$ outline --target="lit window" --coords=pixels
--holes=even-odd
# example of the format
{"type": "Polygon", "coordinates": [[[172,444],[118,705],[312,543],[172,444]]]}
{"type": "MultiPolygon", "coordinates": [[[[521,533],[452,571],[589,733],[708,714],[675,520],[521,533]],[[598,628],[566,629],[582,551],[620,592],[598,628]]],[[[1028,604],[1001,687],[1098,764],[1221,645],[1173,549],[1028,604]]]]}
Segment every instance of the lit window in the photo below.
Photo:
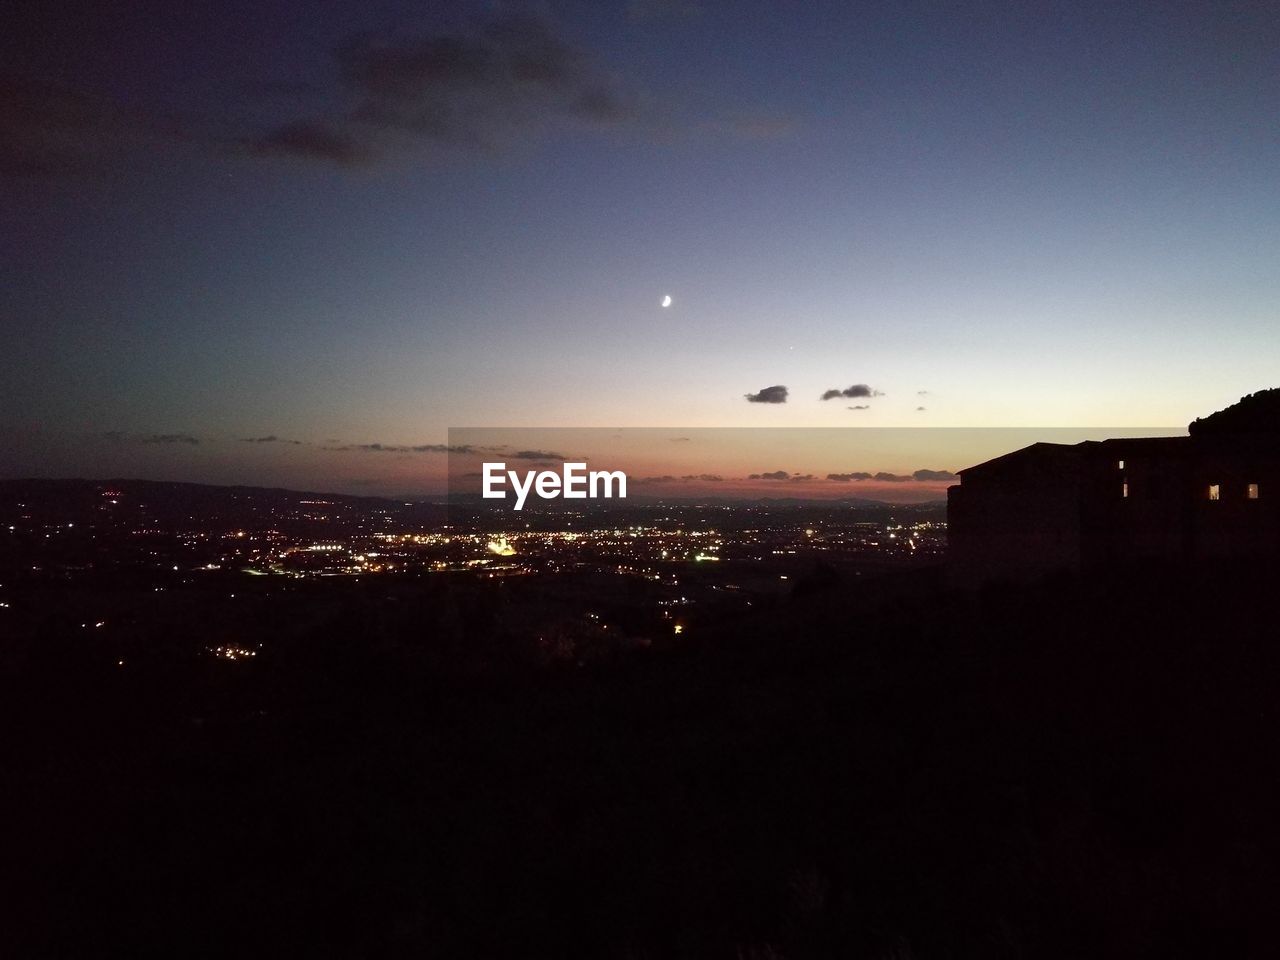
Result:
{"type": "Polygon", "coordinates": [[[1125,459],[1119,459],[1116,467],[1120,470],[1125,470],[1125,459]]]}
{"type": "Polygon", "coordinates": [[[1254,500],[1259,499],[1259,484],[1255,483],[1251,483],[1247,485],[1247,499],[1254,500]]]}
{"type": "Polygon", "coordinates": [[[1220,500],[1220,484],[1210,484],[1208,488],[1208,499],[1212,501],[1216,501],[1220,500]]]}
{"type": "Polygon", "coordinates": [[[1122,498],[1128,498],[1129,494],[1129,485],[1127,481],[1122,482],[1122,498]]]}

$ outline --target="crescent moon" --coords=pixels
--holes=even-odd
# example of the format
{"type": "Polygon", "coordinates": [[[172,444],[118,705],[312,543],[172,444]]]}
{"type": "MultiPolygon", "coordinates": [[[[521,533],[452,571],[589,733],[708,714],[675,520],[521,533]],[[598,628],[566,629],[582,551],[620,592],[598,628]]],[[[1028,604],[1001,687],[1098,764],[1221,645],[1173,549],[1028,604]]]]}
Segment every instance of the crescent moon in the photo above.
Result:
{"type": "Polygon", "coordinates": [[[667,308],[671,306],[672,302],[672,297],[669,295],[664,295],[661,305],[662,307],[667,308]]]}

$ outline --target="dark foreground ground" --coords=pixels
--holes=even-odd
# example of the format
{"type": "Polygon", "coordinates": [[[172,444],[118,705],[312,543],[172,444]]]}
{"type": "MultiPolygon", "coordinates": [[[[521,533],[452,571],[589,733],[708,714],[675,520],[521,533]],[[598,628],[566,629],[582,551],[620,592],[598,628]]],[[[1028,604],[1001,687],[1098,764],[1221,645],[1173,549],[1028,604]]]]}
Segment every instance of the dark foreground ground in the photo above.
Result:
{"type": "Polygon", "coordinates": [[[593,956],[627,958],[1268,957],[1277,955],[1280,668],[1276,570],[1250,568],[1074,580],[953,597],[923,588],[877,608],[838,586],[681,649],[635,653],[618,663],[456,679],[426,666],[429,635],[391,646],[363,642],[360,623],[339,620],[244,664],[155,662],[124,671],[64,649],[12,657],[2,683],[4,831],[0,900],[5,956],[593,956]]]}

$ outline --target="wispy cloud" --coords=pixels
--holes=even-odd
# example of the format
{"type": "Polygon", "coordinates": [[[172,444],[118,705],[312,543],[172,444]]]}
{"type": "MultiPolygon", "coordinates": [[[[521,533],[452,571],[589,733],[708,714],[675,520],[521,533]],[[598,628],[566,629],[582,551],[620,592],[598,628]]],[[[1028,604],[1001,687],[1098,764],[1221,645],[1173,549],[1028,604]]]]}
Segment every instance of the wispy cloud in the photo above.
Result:
{"type": "Polygon", "coordinates": [[[547,451],[535,450],[523,450],[513,453],[505,454],[508,458],[516,460],[543,461],[552,462],[565,462],[574,459],[566,456],[560,453],[547,451]]]}
{"type": "Polygon", "coordinates": [[[172,433],[132,434],[121,431],[109,431],[102,434],[103,438],[114,442],[148,444],[155,445],[199,445],[200,441],[197,437],[184,433],[172,433]]]}
{"type": "Polygon", "coordinates": [[[563,462],[585,459],[581,457],[570,457],[558,452],[534,449],[513,451],[504,445],[492,446],[465,444],[432,443],[412,444],[398,444],[377,442],[363,443],[344,443],[332,441],[319,449],[331,452],[345,452],[379,454],[488,456],[499,457],[505,460],[516,460],[538,462],[563,462]]]}
{"type": "Polygon", "coordinates": [[[827,480],[840,483],[870,481],[900,483],[915,481],[921,482],[954,480],[958,477],[949,471],[920,469],[909,475],[902,475],[884,471],[874,473],[862,471],[843,473],[830,473],[825,476],[827,480]]]}
{"type": "Polygon", "coordinates": [[[597,129],[632,122],[640,117],[640,96],[582,49],[561,35],[550,20],[523,13],[499,12],[454,31],[400,36],[363,34],[352,37],[335,52],[332,63],[339,98],[349,106],[330,115],[297,117],[242,142],[251,153],[328,161],[351,167],[369,162],[398,141],[417,139],[467,148],[493,149],[519,137],[536,136],[564,122],[597,129]]]}
{"type": "Polygon", "coordinates": [[[677,476],[668,474],[657,476],[649,476],[637,478],[631,482],[646,485],[679,483],[684,484],[700,482],[709,482],[713,483],[724,482],[725,477],[715,474],[692,474],[677,476]]]}
{"type": "Polygon", "coordinates": [[[355,452],[416,454],[470,454],[479,452],[483,449],[471,445],[427,444],[387,444],[375,442],[359,444],[333,444],[322,447],[323,450],[338,452],[355,452]]]}
{"type": "Polygon", "coordinates": [[[321,121],[301,120],[284,124],[255,138],[245,140],[244,144],[250,153],[260,156],[293,156],[331,162],[341,166],[353,167],[364,166],[373,161],[375,155],[369,146],[360,142],[351,134],[321,121]]]}
{"type": "Polygon", "coordinates": [[[46,77],[0,68],[0,176],[40,179],[95,176],[114,165],[129,147],[188,139],[185,124],[173,115],[156,113],[123,104],[102,93],[46,77]]]}

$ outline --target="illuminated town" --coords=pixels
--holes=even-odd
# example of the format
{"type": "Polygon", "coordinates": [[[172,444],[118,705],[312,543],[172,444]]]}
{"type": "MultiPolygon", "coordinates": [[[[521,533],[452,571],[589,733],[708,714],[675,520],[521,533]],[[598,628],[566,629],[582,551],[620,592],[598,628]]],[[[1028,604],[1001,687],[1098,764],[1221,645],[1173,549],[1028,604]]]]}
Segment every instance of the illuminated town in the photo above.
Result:
{"type": "Polygon", "coordinates": [[[183,624],[167,642],[221,661],[244,661],[283,638],[303,636],[357,606],[366,632],[386,639],[425,634],[463,645],[478,635],[534,661],[592,658],[696,635],[702,625],[782,603],[797,593],[941,562],[945,548],[945,515],[941,505],[850,507],[829,504],[711,503],[643,503],[596,511],[523,512],[513,525],[511,512],[435,503],[299,494],[281,491],[132,482],[8,485],[3,503],[4,572],[0,613],[16,632],[91,631],[123,667],[143,648],[154,648],[166,622],[183,624]],[[24,604],[10,598],[19,584],[23,595],[57,594],[58,603],[24,604]]]}

